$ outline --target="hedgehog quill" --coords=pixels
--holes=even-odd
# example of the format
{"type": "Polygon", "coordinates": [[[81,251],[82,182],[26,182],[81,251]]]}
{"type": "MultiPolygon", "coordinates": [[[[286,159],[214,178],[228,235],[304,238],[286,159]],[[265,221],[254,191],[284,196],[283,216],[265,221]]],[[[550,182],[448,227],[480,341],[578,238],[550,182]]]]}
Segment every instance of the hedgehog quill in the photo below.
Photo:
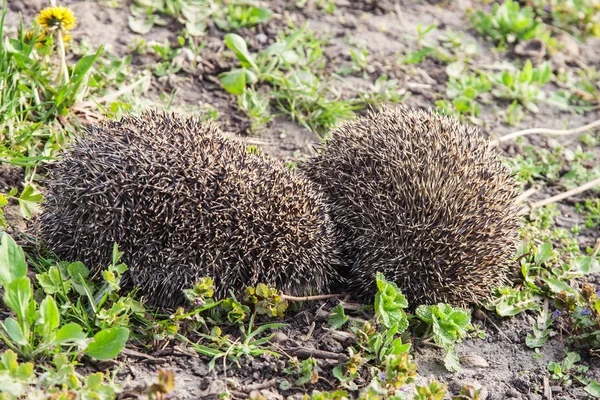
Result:
{"type": "Polygon", "coordinates": [[[385,107],[341,126],[332,132],[330,139],[304,167],[305,175],[319,186],[325,195],[342,254],[342,263],[348,268],[353,292],[363,300],[371,300],[375,293],[375,275],[378,270],[401,287],[412,306],[442,302],[460,305],[479,302],[490,295],[493,287],[507,283],[511,274],[509,264],[515,253],[519,222],[515,201],[518,194],[518,186],[500,162],[499,157],[475,129],[450,118],[430,112],[385,107]]]}
{"type": "Polygon", "coordinates": [[[325,203],[309,181],[291,172],[280,162],[247,152],[243,144],[224,137],[213,123],[200,123],[193,119],[146,111],[139,117],[127,117],[119,121],[106,121],[87,130],[50,169],[44,210],[37,222],[37,231],[49,249],[65,260],[84,262],[93,272],[108,264],[113,243],[117,242],[124,253],[124,261],[129,267],[127,278],[129,284],[138,285],[150,304],[166,307],[184,303],[182,289],[191,288],[198,278],[208,275],[214,279],[216,297],[224,297],[231,290],[238,293],[246,287],[262,282],[292,295],[306,295],[327,290],[330,285],[340,279],[335,268],[337,253],[325,203]]]}

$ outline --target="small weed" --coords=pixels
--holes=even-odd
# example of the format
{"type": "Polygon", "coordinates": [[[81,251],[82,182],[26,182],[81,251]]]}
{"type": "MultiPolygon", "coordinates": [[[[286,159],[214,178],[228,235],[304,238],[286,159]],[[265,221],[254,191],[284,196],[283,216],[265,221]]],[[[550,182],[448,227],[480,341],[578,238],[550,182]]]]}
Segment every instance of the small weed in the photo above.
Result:
{"type": "Polygon", "coordinates": [[[577,212],[584,215],[586,219],[585,224],[586,228],[594,228],[600,225],[600,199],[585,199],[584,203],[577,203],[575,206],[577,212]]]}
{"type": "Polygon", "coordinates": [[[437,101],[436,104],[444,114],[455,115],[468,118],[473,123],[477,125],[482,125],[483,123],[479,118],[481,108],[478,99],[488,93],[491,88],[491,83],[485,75],[476,75],[474,74],[466,75],[462,73],[455,77],[450,75],[447,85],[446,94],[448,98],[452,100],[451,103],[446,100],[437,101]]]}
{"type": "Polygon", "coordinates": [[[584,378],[582,375],[587,371],[588,367],[576,365],[581,359],[580,355],[573,352],[569,352],[561,363],[554,362],[550,362],[547,368],[552,374],[552,379],[558,381],[562,385],[569,386],[573,383],[572,378],[574,377],[579,380],[584,378]]]}
{"type": "Polygon", "coordinates": [[[373,72],[372,67],[370,67],[368,60],[368,53],[367,49],[363,47],[364,48],[360,51],[354,49],[350,49],[351,65],[348,67],[341,68],[338,74],[343,75],[347,75],[359,72],[364,72],[364,76],[367,77],[367,73],[373,72]]]}
{"type": "Polygon", "coordinates": [[[38,374],[32,362],[18,363],[17,354],[10,350],[6,350],[0,356],[0,376],[1,380],[0,389],[2,393],[0,397],[8,400],[25,398],[30,399],[57,399],[92,398],[100,400],[112,400],[120,390],[119,386],[114,383],[113,377],[107,376],[100,372],[94,373],[84,377],[77,372],[74,365],[65,354],[57,354],[52,357],[51,366],[45,367],[45,372],[38,374]]]}
{"type": "Polygon", "coordinates": [[[556,46],[556,41],[550,37],[550,32],[546,30],[543,24],[537,20],[534,11],[529,7],[521,7],[517,1],[507,0],[502,3],[494,3],[488,11],[477,10],[471,17],[471,22],[477,31],[486,38],[489,38],[501,47],[521,41],[537,38],[542,40],[551,47],[556,46]]]}
{"type": "Polygon", "coordinates": [[[225,36],[225,44],[233,51],[240,63],[241,67],[219,75],[224,88],[231,93],[242,97],[238,99],[238,104],[245,109],[253,120],[253,126],[261,127],[271,118],[268,112],[268,104],[275,106],[282,112],[308,129],[322,136],[340,121],[351,118],[355,109],[360,108],[348,101],[341,99],[331,83],[319,78],[318,71],[323,71],[321,42],[305,26],[279,38],[276,43],[254,55],[249,52],[244,39],[234,33],[225,36]],[[268,82],[272,89],[262,97],[257,94],[255,85],[268,82]]]}
{"type": "Polygon", "coordinates": [[[452,397],[452,400],[478,400],[482,397],[481,393],[482,389],[477,389],[473,386],[469,385],[463,385],[458,395],[452,397]]]}
{"type": "Polygon", "coordinates": [[[511,126],[517,126],[525,116],[523,112],[523,108],[516,99],[514,100],[508,108],[506,112],[506,123],[511,126]]]}
{"type": "Polygon", "coordinates": [[[596,290],[591,284],[584,284],[580,291],[575,295],[569,296],[566,292],[561,294],[556,298],[555,302],[558,308],[555,313],[557,316],[562,315],[567,321],[566,327],[571,330],[569,341],[580,348],[587,349],[593,354],[600,354],[600,298],[599,294],[600,290],[596,290]]]}
{"type": "Polygon", "coordinates": [[[273,12],[267,8],[257,7],[245,4],[241,2],[230,2],[225,7],[221,7],[219,12],[213,14],[212,18],[216,26],[220,29],[226,32],[234,31],[243,28],[249,28],[266,22],[270,20],[273,14],[273,12]]]}
{"type": "Polygon", "coordinates": [[[550,0],[529,0],[525,2],[531,5],[539,16],[553,25],[557,27],[573,34],[582,39],[588,36],[600,37],[600,16],[598,12],[600,8],[600,2],[597,0],[574,0],[570,1],[550,0]]]}
{"type": "Polygon", "coordinates": [[[39,303],[35,300],[33,286],[27,276],[27,264],[22,250],[7,233],[3,233],[0,248],[1,258],[7,262],[0,264],[0,280],[5,291],[3,300],[6,306],[14,313],[15,317],[8,317],[1,324],[0,339],[11,349],[25,359],[32,359],[60,353],[62,347],[67,347],[71,350],[64,354],[75,354],[82,353],[94,358],[103,360],[116,357],[124,346],[129,336],[129,329],[125,327],[113,327],[100,330],[91,340],[80,324],[71,322],[67,324],[62,323],[58,305],[54,297],[49,294],[39,303]]]}
{"type": "Polygon", "coordinates": [[[279,354],[263,346],[272,338],[274,334],[260,338],[256,338],[267,330],[279,328],[287,326],[287,324],[277,323],[266,324],[259,327],[255,328],[254,324],[256,313],[253,313],[250,317],[247,328],[241,321],[237,322],[241,335],[240,339],[235,339],[227,335],[222,335],[221,329],[217,326],[213,327],[210,334],[199,334],[209,343],[205,344],[196,343],[192,342],[183,335],[179,335],[180,339],[190,344],[198,353],[212,357],[208,365],[210,371],[213,369],[217,360],[222,359],[225,366],[227,359],[236,363],[239,367],[239,362],[242,357],[252,357],[264,354],[270,354],[274,356],[279,356],[279,354]]]}
{"type": "Polygon", "coordinates": [[[538,68],[534,68],[528,59],[521,71],[506,71],[496,75],[492,78],[496,88],[492,90],[492,94],[498,98],[512,100],[518,100],[525,108],[536,114],[539,110],[535,103],[545,98],[544,93],[539,89],[552,78],[552,72],[549,64],[545,64],[538,68]]]}
{"type": "Polygon", "coordinates": [[[426,386],[416,386],[415,390],[416,392],[414,399],[417,400],[443,400],[446,394],[447,390],[447,385],[441,383],[434,379],[430,379],[430,380],[426,386]]]}
{"type": "Polygon", "coordinates": [[[293,383],[297,386],[302,386],[308,383],[313,384],[317,383],[319,379],[319,375],[317,369],[317,362],[314,358],[310,357],[300,362],[294,357],[290,362],[294,369],[288,368],[284,370],[284,373],[291,375],[297,376],[297,380],[293,383]]]}
{"type": "Polygon", "coordinates": [[[331,315],[328,320],[329,326],[333,329],[339,329],[348,321],[349,317],[345,315],[344,309],[341,303],[331,310],[331,315]]]}
{"type": "Polygon", "coordinates": [[[551,331],[551,327],[554,320],[549,312],[548,308],[548,304],[546,301],[543,308],[538,315],[536,320],[533,326],[533,331],[527,335],[526,340],[526,345],[530,348],[534,348],[543,347],[549,338],[551,331]]]}
{"type": "Polygon", "coordinates": [[[32,216],[40,212],[41,208],[40,205],[43,201],[43,197],[32,184],[27,184],[18,198],[16,196],[18,192],[17,189],[13,189],[7,194],[0,194],[0,234],[8,223],[4,215],[3,207],[9,204],[10,199],[17,201],[23,218],[30,220],[32,216]]]}
{"type": "Polygon", "coordinates": [[[128,25],[133,32],[144,35],[150,32],[153,26],[166,26],[169,22],[168,18],[174,18],[185,27],[184,36],[190,35],[196,37],[202,36],[206,32],[208,20],[212,20],[217,27],[225,32],[229,32],[248,27],[253,27],[259,24],[267,22],[273,15],[272,11],[266,8],[254,6],[247,1],[225,0],[198,0],[194,1],[182,0],[135,0],[130,7],[131,14],[128,25]]]}
{"type": "Polygon", "coordinates": [[[455,345],[463,339],[467,334],[467,330],[472,329],[470,315],[462,309],[454,308],[446,304],[428,306],[422,305],[417,308],[416,313],[417,317],[427,324],[427,331],[424,335],[424,340],[432,340],[447,351],[444,360],[445,367],[450,371],[455,372],[459,370],[459,361],[455,345]]]}

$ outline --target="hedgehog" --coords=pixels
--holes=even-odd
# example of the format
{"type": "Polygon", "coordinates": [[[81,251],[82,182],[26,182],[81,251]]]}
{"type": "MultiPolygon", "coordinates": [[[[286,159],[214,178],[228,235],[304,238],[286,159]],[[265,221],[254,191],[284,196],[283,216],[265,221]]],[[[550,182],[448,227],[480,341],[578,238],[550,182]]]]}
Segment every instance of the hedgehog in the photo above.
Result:
{"type": "Polygon", "coordinates": [[[127,116],[118,121],[107,120],[88,128],[48,170],[46,201],[36,225],[39,237],[54,254],[67,261],[82,261],[93,273],[110,263],[113,243],[117,243],[129,268],[125,280],[127,285],[137,285],[149,304],[161,307],[172,307],[184,304],[183,289],[192,287],[200,277],[213,277],[216,299],[228,295],[230,290],[238,294],[247,286],[264,283],[291,295],[308,295],[314,291],[323,292],[340,279],[336,269],[337,247],[332,235],[333,228],[322,196],[307,179],[294,173],[281,162],[249,151],[242,142],[224,136],[214,122],[201,123],[192,118],[146,110],[139,117],[127,116]]]}
{"type": "Polygon", "coordinates": [[[515,253],[519,227],[518,210],[515,203],[519,190],[518,185],[486,140],[478,136],[477,130],[452,118],[421,110],[385,107],[346,123],[333,130],[329,138],[303,166],[304,175],[318,186],[325,196],[340,251],[342,274],[349,276],[351,292],[360,299],[371,301],[376,291],[375,276],[378,271],[397,284],[412,305],[446,303],[460,306],[480,302],[491,294],[492,288],[509,282],[513,275],[514,265],[511,261],[515,253]]]}

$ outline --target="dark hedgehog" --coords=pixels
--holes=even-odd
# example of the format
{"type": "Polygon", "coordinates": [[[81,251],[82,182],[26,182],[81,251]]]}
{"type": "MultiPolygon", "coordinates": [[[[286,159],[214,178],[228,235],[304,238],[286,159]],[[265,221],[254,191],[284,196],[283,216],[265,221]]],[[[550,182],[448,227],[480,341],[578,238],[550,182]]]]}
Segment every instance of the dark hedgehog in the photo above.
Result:
{"type": "Polygon", "coordinates": [[[413,306],[443,302],[459,305],[481,301],[489,295],[493,287],[505,283],[511,275],[510,261],[515,252],[519,221],[515,202],[519,187],[486,141],[478,136],[477,130],[448,117],[429,112],[384,107],[379,111],[345,124],[333,131],[328,142],[321,147],[319,154],[308,161],[303,172],[325,192],[330,215],[340,245],[342,262],[349,270],[352,290],[360,299],[371,300],[376,290],[375,275],[378,270],[401,288],[413,306]]]}
{"type": "Polygon", "coordinates": [[[216,296],[223,297],[230,288],[238,293],[247,286],[263,282],[292,295],[303,295],[325,290],[339,278],[335,269],[336,253],[326,207],[321,196],[305,178],[295,175],[280,162],[247,152],[243,144],[224,137],[213,123],[202,123],[172,115],[147,112],[138,117],[126,117],[119,122],[105,121],[88,129],[50,169],[44,210],[36,224],[40,237],[54,253],[66,260],[83,262],[94,271],[109,264],[114,241],[124,253],[124,261],[129,267],[127,282],[138,286],[151,304],[163,307],[181,305],[184,300],[182,289],[191,287],[199,277],[210,276],[214,279],[216,296]]]}

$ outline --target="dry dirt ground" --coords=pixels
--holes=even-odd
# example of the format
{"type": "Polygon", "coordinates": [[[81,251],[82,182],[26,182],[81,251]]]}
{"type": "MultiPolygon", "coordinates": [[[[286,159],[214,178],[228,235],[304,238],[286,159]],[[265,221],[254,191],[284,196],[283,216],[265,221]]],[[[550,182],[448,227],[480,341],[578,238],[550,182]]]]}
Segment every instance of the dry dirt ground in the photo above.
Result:
{"type": "MultiPolygon", "coordinates": [[[[292,1],[272,0],[268,6],[277,13],[270,22],[255,29],[244,29],[238,34],[250,41],[251,51],[272,44],[286,16],[298,25],[305,21],[317,32],[327,32],[330,42],[325,51],[325,58],[332,71],[349,62],[350,42],[357,48],[367,47],[372,72],[363,76],[361,72],[347,78],[351,85],[369,87],[382,73],[401,81],[400,87],[413,92],[405,103],[414,107],[434,107],[434,101],[444,93],[447,75],[443,64],[427,60],[408,72],[396,65],[396,54],[408,47],[419,23],[425,26],[435,23],[439,28],[431,34],[435,37],[450,31],[463,32],[466,39],[475,41],[480,49],[476,62],[486,66],[502,61],[507,55],[492,51],[491,45],[469,30],[464,15],[471,3],[459,0],[446,4],[433,1],[339,0],[334,14],[326,14],[314,8],[297,9],[292,1]]],[[[447,372],[441,363],[442,351],[415,343],[419,374],[425,377],[433,375],[448,384],[455,394],[463,383],[476,383],[485,387],[488,399],[543,399],[547,363],[564,359],[565,338],[557,334],[545,345],[540,358],[533,358],[534,352],[525,346],[525,338],[531,327],[532,317],[526,314],[503,320],[488,313],[489,319],[478,321],[487,334],[486,340],[470,339],[459,345],[458,352],[465,360],[470,357],[479,361],[473,363],[465,362],[461,371],[453,374],[447,372]]],[[[208,372],[208,360],[182,348],[168,346],[149,358],[130,356],[120,357],[125,363],[117,377],[130,388],[153,380],[157,368],[170,369],[175,372],[177,399],[217,398],[231,377],[239,382],[237,393],[243,393],[248,386],[274,380],[278,385],[265,385],[263,392],[271,398],[304,393],[300,387],[284,392],[278,390],[280,380],[289,379],[283,372],[285,361],[260,356],[237,367],[230,365],[225,372],[219,364],[214,371],[208,372]]],[[[195,74],[182,74],[176,82],[160,81],[155,78],[145,100],[156,101],[161,93],[170,93],[175,85],[178,90],[173,102],[177,105],[199,105],[207,103],[219,109],[219,120],[225,130],[234,135],[246,135],[250,122],[237,108],[234,98],[221,89],[215,76],[233,66],[235,61],[223,57],[223,33],[210,26],[206,47],[201,55],[205,61],[195,74]]],[[[120,56],[127,55],[136,35],[128,29],[128,7],[111,8],[101,1],[63,0],[61,4],[71,7],[78,19],[78,27],[73,33],[76,40],[84,39],[95,47],[101,45],[109,52],[120,56]]],[[[344,343],[335,340],[321,327],[326,321],[324,310],[334,307],[335,301],[323,304],[305,305],[302,312],[290,315],[285,321],[291,324],[277,336],[279,346],[286,349],[306,346],[343,354],[344,343]]],[[[285,117],[276,117],[259,136],[251,137],[269,154],[286,159],[298,159],[307,154],[318,140],[315,135],[285,117]]],[[[563,112],[544,103],[538,115],[527,114],[518,128],[578,126],[599,118],[597,111],[581,115],[563,112]]],[[[487,124],[481,131],[486,135],[500,136],[516,129],[503,123],[501,112],[507,108],[507,103],[493,102],[483,106],[482,118],[487,124]]],[[[600,69],[600,40],[589,39],[581,48],[577,61],[600,69]]],[[[27,22],[48,3],[42,0],[11,0],[8,5],[13,12],[20,11],[27,22]]],[[[557,225],[568,227],[582,222],[582,217],[574,212],[575,198],[560,204],[561,214],[557,225]]],[[[145,40],[161,42],[166,38],[175,42],[179,24],[173,21],[165,27],[154,27],[145,40]]],[[[338,360],[319,360],[319,370],[324,379],[309,388],[332,389],[327,381],[334,381],[331,371],[338,360]]],[[[551,388],[554,399],[591,399],[581,388],[564,389],[557,386],[551,388]]],[[[600,379],[600,360],[584,357],[584,362],[590,366],[591,376],[600,379]]],[[[132,66],[145,69],[151,56],[133,54],[132,66]]],[[[582,246],[590,246],[599,235],[597,228],[582,235],[582,246]]],[[[510,143],[501,149],[509,155],[519,154],[523,147],[510,143]]],[[[524,141],[547,147],[547,139],[533,135],[524,141]]],[[[550,189],[537,193],[535,200],[556,193],[550,189]]],[[[558,140],[574,146],[573,137],[558,140]]]]}

